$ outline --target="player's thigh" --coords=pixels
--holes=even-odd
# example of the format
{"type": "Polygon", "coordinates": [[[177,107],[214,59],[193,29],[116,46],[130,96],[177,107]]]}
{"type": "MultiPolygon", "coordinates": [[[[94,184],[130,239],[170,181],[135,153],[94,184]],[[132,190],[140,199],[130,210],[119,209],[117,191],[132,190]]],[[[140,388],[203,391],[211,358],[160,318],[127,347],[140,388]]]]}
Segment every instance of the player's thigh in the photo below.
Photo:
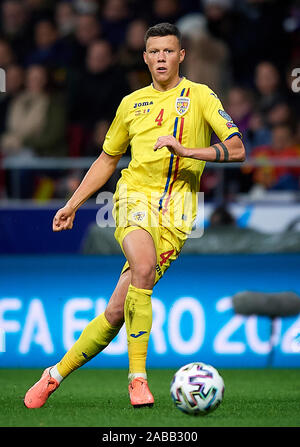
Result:
{"type": "Polygon", "coordinates": [[[124,321],[124,305],[128,290],[128,288],[131,282],[131,272],[129,268],[126,271],[122,272],[113,293],[112,294],[105,310],[105,315],[108,320],[113,326],[117,326],[124,321]]]}

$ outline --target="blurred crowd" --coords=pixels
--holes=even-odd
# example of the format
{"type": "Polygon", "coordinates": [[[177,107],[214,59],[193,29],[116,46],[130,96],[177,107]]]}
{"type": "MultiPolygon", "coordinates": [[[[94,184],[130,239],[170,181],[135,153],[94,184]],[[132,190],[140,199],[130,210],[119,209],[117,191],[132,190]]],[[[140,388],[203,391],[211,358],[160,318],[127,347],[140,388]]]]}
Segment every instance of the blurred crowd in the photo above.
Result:
{"type": "MultiPolygon", "coordinates": [[[[300,160],[300,0],[155,0],[151,1],[133,0],[2,0],[0,8],[0,66],[6,73],[6,92],[0,92],[0,166],[4,159],[30,160],[39,157],[96,157],[101,151],[106,132],[114,116],[118,104],[125,95],[150,83],[151,79],[142,57],[145,32],[149,26],[162,22],[176,23],[183,35],[183,45],[188,53],[180,71],[191,80],[206,84],[218,94],[225,108],[242,132],[248,160],[300,160]]],[[[268,190],[299,190],[300,166],[279,166],[274,166],[246,167],[241,170],[225,170],[227,194],[252,191],[257,185],[268,190]]],[[[64,172],[59,170],[29,171],[21,172],[21,197],[66,197],[77,187],[82,175],[81,171],[64,172]]],[[[0,170],[0,197],[13,197],[12,172],[0,170]]],[[[202,189],[209,196],[213,194],[219,180],[215,172],[209,170],[203,175],[202,189]]]]}

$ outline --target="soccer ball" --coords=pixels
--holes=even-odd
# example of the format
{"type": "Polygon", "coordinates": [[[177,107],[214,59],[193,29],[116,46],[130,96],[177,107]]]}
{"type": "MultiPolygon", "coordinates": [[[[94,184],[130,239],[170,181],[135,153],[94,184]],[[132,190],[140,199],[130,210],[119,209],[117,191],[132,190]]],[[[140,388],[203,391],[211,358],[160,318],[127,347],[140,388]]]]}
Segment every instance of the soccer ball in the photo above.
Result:
{"type": "Polygon", "coordinates": [[[216,369],[210,365],[200,362],[195,362],[186,365],[180,368],[173,377],[170,388],[171,396],[177,408],[185,413],[197,415],[200,414],[204,415],[216,409],[222,401],[225,389],[223,380],[216,369]]]}

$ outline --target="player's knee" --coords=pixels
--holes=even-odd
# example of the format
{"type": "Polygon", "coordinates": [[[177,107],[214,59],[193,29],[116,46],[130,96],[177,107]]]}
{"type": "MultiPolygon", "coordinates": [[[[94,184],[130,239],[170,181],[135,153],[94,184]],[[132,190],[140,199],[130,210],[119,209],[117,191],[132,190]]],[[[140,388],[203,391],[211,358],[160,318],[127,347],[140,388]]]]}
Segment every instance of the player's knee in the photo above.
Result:
{"type": "Polygon", "coordinates": [[[136,287],[148,289],[153,287],[155,279],[155,264],[150,262],[146,262],[144,263],[140,263],[135,266],[131,268],[132,280],[132,284],[136,285],[136,287]]]}
{"type": "Polygon", "coordinates": [[[121,325],[124,321],[124,305],[120,305],[122,304],[118,305],[114,305],[113,307],[110,307],[106,308],[105,315],[107,319],[112,326],[117,326],[121,325]]]}

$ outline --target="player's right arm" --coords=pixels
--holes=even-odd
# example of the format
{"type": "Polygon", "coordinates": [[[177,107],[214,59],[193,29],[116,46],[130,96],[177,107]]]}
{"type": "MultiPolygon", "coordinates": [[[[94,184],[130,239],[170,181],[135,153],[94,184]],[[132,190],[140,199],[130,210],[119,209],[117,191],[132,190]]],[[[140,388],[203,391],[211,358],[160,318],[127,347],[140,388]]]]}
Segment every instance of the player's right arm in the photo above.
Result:
{"type": "Polygon", "coordinates": [[[64,207],[57,212],[53,220],[53,231],[60,231],[70,229],[72,229],[76,211],[82,204],[106,183],[116,169],[118,162],[122,155],[114,156],[109,155],[104,152],[99,156],[91,166],[77,189],[64,207]]]}

